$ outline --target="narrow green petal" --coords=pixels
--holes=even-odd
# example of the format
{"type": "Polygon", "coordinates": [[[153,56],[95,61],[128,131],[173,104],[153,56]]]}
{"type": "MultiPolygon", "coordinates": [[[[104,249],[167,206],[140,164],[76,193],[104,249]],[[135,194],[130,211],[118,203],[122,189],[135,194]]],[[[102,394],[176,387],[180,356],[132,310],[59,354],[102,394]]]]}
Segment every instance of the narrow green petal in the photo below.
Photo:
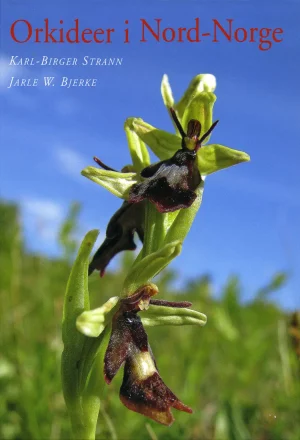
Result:
{"type": "Polygon", "coordinates": [[[120,198],[124,199],[128,199],[128,194],[130,189],[132,185],[138,183],[138,178],[136,173],[124,173],[104,170],[90,166],[89,166],[82,170],[81,174],[86,177],[98,184],[109,190],[113,194],[120,198]]]}
{"type": "Polygon", "coordinates": [[[196,325],[203,326],[207,323],[207,318],[204,314],[197,311],[192,310],[188,308],[182,308],[170,307],[162,306],[150,305],[148,309],[143,311],[140,315],[143,323],[146,326],[176,325],[196,325]]]}
{"type": "Polygon", "coordinates": [[[140,260],[137,264],[133,265],[126,278],[124,284],[122,296],[125,297],[132,295],[137,289],[144,285],[148,284],[152,278],[153,278],[173,260],[181,251],[181,241],[177,240],[166,245],[161,249],[148,255],[140,260]]]}
{"type": "Polygon", "coordinates": [[[138,136],[149,146],[154,153],[160,160],[164,160],[170,158],[175,152],[181,148],[181,138],[175,135],[162,130],[160,130],[143,121],[142,119],[138,118],[134,118],[132,125],[133,129],[138,136]]]}
{"type": "Polygon", "coordinates": [[[198,154],[198,164],[201,175],[205,176],[225,168],[238,164],[242,162],[246,162],[250,160],[250,156],[246,153],[238,150],[235,150],[225,146],[217,144],[211,144],[203,147],[199,149],[198,154]]]}
{"type": "Polygon", "coordinates": [[[205,92],[214,92],[216,85],[216,79],[214,75],[208,74],[199,74],[193,78],[184,94],[177,104],[175,106],[175,110],[176,108],[179,118],[181,119],[186,109],[190,103],[195,97],[198,93],[205,92]]]}
{"type": "Polygon", "coordinates": [[[137,172],[139,172],[144,168],[150,165],[150,157],[146,146],[142,140],[137,135],[133,130],[132,125],[134,118],[128,118],[125,122],[124,127],[133,164],[134,170],[137,172]]]}

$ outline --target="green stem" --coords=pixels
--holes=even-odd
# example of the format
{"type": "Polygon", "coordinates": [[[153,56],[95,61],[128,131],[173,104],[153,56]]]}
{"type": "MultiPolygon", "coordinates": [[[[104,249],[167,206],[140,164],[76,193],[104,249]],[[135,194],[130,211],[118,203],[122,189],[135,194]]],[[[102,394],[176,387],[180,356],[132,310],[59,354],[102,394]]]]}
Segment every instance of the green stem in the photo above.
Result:
{"type": "Polygon", "coordinates": [[[164,241],[165,235],[164,221],[167,214],[163,214],[158,212],[155,206],[151,203],[147,201],[145,212],[145,225],[144,238],[143,249],[142,254],[143,258],[159,249],[164,241]]]}
{"type": "MultiPolygon", "coordinates": [[[[74,440],[95,440],[96,425],[98,416],[99,408],[98,410],[96,418],[86,417],[85,418],[83,414],[80,410],[73,408],[70,414],[72,429],[72,435],[74,440]],[[83,416],[85,420],[81,420],[83,416]]],[[[100,409],[100,404],[99,407],[100,409]]]]}

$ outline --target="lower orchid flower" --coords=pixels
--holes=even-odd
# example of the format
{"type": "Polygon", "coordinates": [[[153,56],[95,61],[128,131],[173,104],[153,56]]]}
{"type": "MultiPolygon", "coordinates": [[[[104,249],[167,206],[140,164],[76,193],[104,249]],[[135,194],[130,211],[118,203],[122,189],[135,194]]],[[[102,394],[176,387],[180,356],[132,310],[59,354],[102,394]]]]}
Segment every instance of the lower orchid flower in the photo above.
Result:
{"type": "MultiPolygon", "coordinates": [[[[148,342],[148,338],[143,326],[141,319],[138,315],[138,312],[145,308],[145,303],[151,304],[150,296],[157,294],[157,289],[153,288],[153,285],[148,285],[138,290],[138,292],[130,297],[120,301],[121,305],[112,320],[112,330],[104,361],[104,371],[106,383],[110,383],[123,363],[125,363],[123,381],[120,391],[120,399],[125,406],[131,410],[142,414],[164,425],[169,425],[173,423],[174,419],[171,412],[171,407],[185,412],[192,413],[192,409],[182,403],[164,383],[159,374],[152,351],[148,342]]],[[[184,307],[187,303],[178,303],[176,307],[184,307]]],[[[172,303],[173,308],[176,303],[172,303]]],[[[167,302],[163,305],[167,306],[167,302]]]]}

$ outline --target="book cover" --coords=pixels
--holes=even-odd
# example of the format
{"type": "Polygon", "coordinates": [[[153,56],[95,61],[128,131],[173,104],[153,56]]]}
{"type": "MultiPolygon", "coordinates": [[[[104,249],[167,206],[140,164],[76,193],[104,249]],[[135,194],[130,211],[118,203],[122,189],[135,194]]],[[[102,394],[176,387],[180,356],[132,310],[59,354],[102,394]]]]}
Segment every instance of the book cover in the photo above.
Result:
{"type": "Polygon", "coordinates": [[[300,437],[299,410],[299,238],[298,105],[299,49],[298,22],[300,7],[298,0],[264,1],[251,0],[101,1],[65,1],[1,0],[1,247],[0,251],[1,315],[0,385],[1,391],[1,439],[25,439],[93,438],[106,439],[249,439],[278,438],[290,440],[300,437]],[[89,283],[88,307],[80,295],[89,283]],[[97,242],[95,232],[79,247],[87,232],[100,230],[97,242]],[[87,254],[87,242],[95,245],[87,254]],[[60,329],[64,312],[63,337],[60,329]]]}

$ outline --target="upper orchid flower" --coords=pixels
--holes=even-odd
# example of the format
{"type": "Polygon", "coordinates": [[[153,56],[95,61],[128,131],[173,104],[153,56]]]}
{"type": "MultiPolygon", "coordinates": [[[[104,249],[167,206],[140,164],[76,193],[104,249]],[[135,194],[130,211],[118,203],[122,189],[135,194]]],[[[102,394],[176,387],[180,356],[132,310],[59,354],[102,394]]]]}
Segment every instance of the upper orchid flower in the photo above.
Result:
{"type": "Polygon", "coordinates": [[[203,132],[208,134],[202,141],[202,148],[198,148],[197,153],[197,164],[202,177],[206,176],[220,170],[242,162],[249,161],[249,155],[244,152],[237,150],[218,144],[206,144],[209,140],[213,121],[212,117],[214,104],[217,98],[214,93],[216,86],[216,80],[214,76],[210,74],[203,74],[195,76],[180,100],[175,103],[167,75],[164,75],[161,85],[161,90],[164,103],[171,116],[176,129],[176,134],[174,134],[158,129],[139,118],[130,118],[127,123],[130,124],[131,130],[137,134],[141,140],[147,144],[158,158],[163,161],[172,157],[176,151],[178,151],[182,145],[182,133],[174,117],[174,112],[169,109],[174,109],[176,113],[176,117],[183,127],[183,131],[188,131],[189,122],[193,119],[199,121],[203,132]]]}
{"type": "Polygon", "coordinates": [[[179,121],[173,108],[170,108],[170,112],[181,136],[181,148],[170,158],[149,166],[143,169],[140,174],[145,180],[132,186],[129,195],[129,202],[134,203],[138,203],[145,199],[149,200],[157,206],[158,211],[163,213],[175,211],[182,208],[187,208],[193,203],[197,196],[195,191],[199,186],[202,179],[197,162],[197,152],[200,148],[202,143],[210,134],[216,125],[217,121],[199,139],[201,132],[201,123],[193,119],[189,121],[187,128],[187,133],[185,133],[179,121]]]}

